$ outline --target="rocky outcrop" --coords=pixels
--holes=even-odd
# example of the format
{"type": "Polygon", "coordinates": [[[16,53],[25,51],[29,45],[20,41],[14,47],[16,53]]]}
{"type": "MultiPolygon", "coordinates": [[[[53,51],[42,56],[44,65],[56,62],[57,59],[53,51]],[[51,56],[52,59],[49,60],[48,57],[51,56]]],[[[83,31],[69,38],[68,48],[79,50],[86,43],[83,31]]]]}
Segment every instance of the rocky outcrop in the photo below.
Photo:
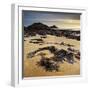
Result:
{"type": "Polygon", "coordinates": [[[74,31],[69,29],[65,30],[67,29],[63,30],[65,29],[61,30],[63,29],[58,29],[57,26],[54,25],[50,27],[46,25],[39,22],[40,23],[34,23],[31,25],[27,27],[24,27],[24,36],[35,36],[36,34],[43,35],[49,35],[60,36],[58,37],[63,36],[67,38],[73,39],[80,40],[80,31],[74,31]]]}

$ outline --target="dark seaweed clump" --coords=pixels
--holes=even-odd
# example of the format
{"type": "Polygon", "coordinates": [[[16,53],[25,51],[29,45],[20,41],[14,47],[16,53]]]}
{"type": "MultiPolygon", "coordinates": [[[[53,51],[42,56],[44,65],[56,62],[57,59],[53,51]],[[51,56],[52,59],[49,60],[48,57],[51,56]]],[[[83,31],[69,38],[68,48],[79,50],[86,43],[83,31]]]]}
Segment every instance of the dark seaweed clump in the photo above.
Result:
{"type": "Polygon", "coordinates": [[[58,63],[54,61],[49,58],[42,57],[40,61],[36,63],[38,64],[38,65],[43,67],[46,71],[59,71],[59,67],[58,63]]]}
{"type": "Polygon", "coordinates": [[[76,54],[73,53],[77,51],[70,48],[67,49],[69,50],[60,49],[60,50],[56,48],[53,46],[48,46],[46,47],[40,48],[37,50],[28,54],[28,58],[32,58],[36,53],[41,51],[44,50],[49,50],[52,54],[53,52],[54,56],[50,58],[48,58],[44,57],[44,54],[40,54],[41,56],[41,58],[39,62],[37,62],[39,66],[45,67],[43,68],[47,71],[58,71],[60,66],[61,65],[57,65],[60,63],[64,63],[64,61],[65,61],[71,64],[75,63],[74,57],[78,59],[80,59],[80,52],[79,52],[76,54]]]}
{"type": "Polygon", "coordinates": [[[45,50],[49,50],[50,52],[54,54],[54,57],[53,57],[55,61],[59,62],[60,61],[61,62],[66,61],[72,64],[74,63],[74,54],[71,52],[69,52],[63,49],[59,50],[53,46],[46,46],[48,47],[40,48],[37,50],[33,52],[29,53],[27,57],[30,58],[34,57],[34,55],[38,52],[45,50]]]}
{"type": "Polygon", "coordinates": [[[32,40],[28,42],[30,43],[39,44],[42,43],[40,44],[44,43],[43,39],[30,39],[32,40]]]}

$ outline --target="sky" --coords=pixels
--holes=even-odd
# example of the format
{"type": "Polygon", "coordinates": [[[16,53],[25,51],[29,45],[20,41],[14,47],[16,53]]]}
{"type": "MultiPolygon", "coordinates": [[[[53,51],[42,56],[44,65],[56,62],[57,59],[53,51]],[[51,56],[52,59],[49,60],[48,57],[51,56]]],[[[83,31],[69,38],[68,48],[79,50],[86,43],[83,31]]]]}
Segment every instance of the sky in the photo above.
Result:
{"type": "Polygon", "coordinates": [[[64,29],[76,29],[76,30],[80,29],[80,14],[71,13],[67,13],[55,12],[49,12],[35,11],[25,11],[27,10],[23,11],[22,16],[23,14],[23,22],[24,26],[28,26],[34,23],[36,23],[40,22],[49,26],[55,25],[59,28],[64,29]]]}

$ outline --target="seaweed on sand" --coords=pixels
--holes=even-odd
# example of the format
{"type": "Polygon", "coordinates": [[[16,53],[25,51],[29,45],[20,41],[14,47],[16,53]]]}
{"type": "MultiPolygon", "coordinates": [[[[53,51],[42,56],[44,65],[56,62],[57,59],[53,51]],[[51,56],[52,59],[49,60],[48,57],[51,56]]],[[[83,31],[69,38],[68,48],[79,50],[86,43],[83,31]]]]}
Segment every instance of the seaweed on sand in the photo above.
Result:
{"type": "Polygon", "coordinates": [[[77,54],[75,54],[75,58],[80,59],[80,52],[77,52],[77,54]]]}
{"type": "Polygon", "coordinates": [[[57,50],[54,54],[54,60],[58,62],[62,62],[62,64],[64,60],[65,62],[65,57],[67,53],[66,50],[60,49],[62,50],[57,50]]]}
{"type": "Polygon", "coordinates": [[[28,42],[31,43],[38,44],[42,43],[41,44],[45,42],[41,39],[30,39],[32,40],[28,42]]]}
{"type": "MultiPolygon", "coordinates": [[[[37,54],[41,56],[40,62],[39,60],[37,63],[37,65],[41,66],[47,71],[59,71],[60,63],[64,63],[64,61],[65,61],[71,64],[75,63],[74,56],[75,55],[76,55],[76,54],[73,53],[63,49],[60,49],[60,50],[56,48],[53,46],[49,46],[41,48],[40,48],[37,50],[28,54],[28,58],[32,58],[36,53],[41,51],[44,50],[49,50],[52,54],[53,52],[54,56],[49,58],[45,57],[45,53],[44,53],[37,54]]],[[[79,54],[80,56],[80,53],[77,53],[78,56],[79,54]]]]}
{"type": "Polygon", "coordinates": [[[71,53],[63,49],[60,49],[62,50],[58,50],[54,55],[55,55],[55,61],[62,62],[62,64],[64,60],[65,61],[71,64],[72,64],[76,61],[74,61],[74,57],[73,53],[71,53]]]}
{"type": "Polygon", "coordinates": [[[73,64],[75,62],[73,57],[73,53],[67,53],[65,57],[66,57],[67,62],[73,64]]]}
{"type": "Polygon", "coordinates": [[[28,58],[30,58],[34,57],[34,55],[38,52],[45,50],[49,50],[50,52],[54,54],[54,56],[52,57],[54,61],[58,62],[62,62],[63,64],[63,61],[67,61],[69,63],[73,64],[75,62],[74,59],[74,53],[70,52],[66,51],[68,50],[60,49],[60,50],[56,48],[53,46],[48,46],[46,47],[40,48],[37,50],[28,54],[28,58]]]}
{"type": "Polygon", "coordinates": [[[43,67],[46,71],[52,71],[50,72],[55,71],[59,71],[59,64],[58,63],[54,61],[49,58],[42,57],[40,61],[36,63],[38,64],[38,65],[43,67]]]}
{"type": "Polygon", "coordinates": [[[47,38],[47,36],[46,35],[42,35],[41,38],[47,38]]]}
{"type": "Polygon", "coordinates": [[[60,45],[62,45],[70,47],[74,47],[74,45],[68,44],[64,43],[66,42],[61,42],[60,45]]]}
{"type": "Polygon", "coordinates": [[[40,48],[32,52],[28,53],[27,57],[30,58],[34,57],[34,55],[38,52],[45,50],[49,50],[52,54],[53,53],[57,50],[54,46],[48,46],[46,47],[40,48]]]}
{"type": "Polygon", "coordinates": [[[72,48],[67,48],[68,51],[76,53],[80,51],[78,50],[76,50],[72,48]]]}

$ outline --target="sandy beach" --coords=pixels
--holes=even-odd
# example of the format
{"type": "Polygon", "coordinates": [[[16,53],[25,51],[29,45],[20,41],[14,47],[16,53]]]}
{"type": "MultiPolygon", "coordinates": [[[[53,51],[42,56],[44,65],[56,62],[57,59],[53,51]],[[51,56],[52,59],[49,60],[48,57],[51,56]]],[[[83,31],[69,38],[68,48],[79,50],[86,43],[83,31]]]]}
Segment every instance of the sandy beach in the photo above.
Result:
{"type": "Polygon", "coordinates": [[[27,54],[36,50],[39,48],[45,47],[48,46],[54,46],[59,49],[62,49],[67,50],[68,46],[61,45],[58,43],[65,42],[67,44],[69,44],[74,45],[73,49],[78,50],[80,49],[80,41],[78,41],[74,39],[69,39],[65,37],[59,37],[51,35],[47,35],[47,38],[43,38],[44,43],[42,45],[31,43],[30,42],[31,39],[34,38],[39,38],[39,36],[28,37],[24,37],[24,61],[23,59],[24,65],[23,76],[26,77],[32,77],[47,76],[58,76],[73,75],[79,75],[80,73],[80,59],[74,58],[75,62],[76,63],[71,64],[67,62],[66,62],[59,64],[59,69],[58,73],[57,71],[51,71],[53,72],[47,71],[42,67],[37,65],[37,62],[40,61],[41,57],[39,54],[42,52],[45,53],[45,57],[49,57],[48,58],[53,56],[53,54],[47,50],[39,51],[41,52],[36,53],[34,57],[30,58],[27,58],[27,54]],[[56,43],[58,44],[55,44],[56,43]]]}

